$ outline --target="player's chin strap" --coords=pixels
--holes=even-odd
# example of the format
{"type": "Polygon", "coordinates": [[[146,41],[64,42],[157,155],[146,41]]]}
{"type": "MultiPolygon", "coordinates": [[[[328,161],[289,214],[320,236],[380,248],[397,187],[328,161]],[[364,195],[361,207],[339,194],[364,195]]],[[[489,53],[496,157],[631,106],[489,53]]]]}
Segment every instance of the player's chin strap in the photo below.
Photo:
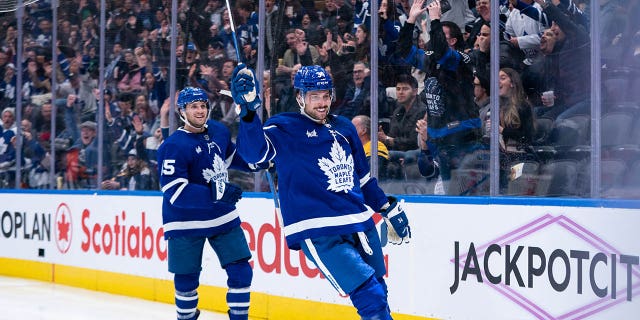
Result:
{"type": "MultiPolygon", "coordinates": [[[[206,121],[204,122],[206,123],[201,126],[196,126],[189,122],[183,115],[183,112],[185,111],[180,111],[179,114],[180,119],[185,123],[185,126],[188,126],[193,128],[197,130],[204,131],[204,130],[207,126],[206,121]]],[[[206,117],[208,120],[209,116],[209,110],[208,108],[206,117]]]]}
{"type": "MultiPolygon", "coordinates": [[[[319,120],[312,117],[305,112],[305,108],[306,104],[304,100],[304,93],[300,92],[302,93],[297,94],[296,97],[296,101],[298,102],[300,109],[300,113],[308,118],[313,121],[319,124],[324,124],[328,121],[326,119],[324,120],[319,120]]],[[[330,105],[329,107],[329,112],[330,110],[330,105]]]]}

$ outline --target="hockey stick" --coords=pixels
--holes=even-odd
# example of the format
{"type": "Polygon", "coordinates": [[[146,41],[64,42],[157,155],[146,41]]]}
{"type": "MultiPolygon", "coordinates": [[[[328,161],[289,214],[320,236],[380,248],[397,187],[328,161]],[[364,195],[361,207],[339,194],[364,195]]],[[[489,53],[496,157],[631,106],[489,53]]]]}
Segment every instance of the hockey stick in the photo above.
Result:
{"type": "Polygon", "coordinates": [[[236,57],[239,64],[241,62],[240,55],[240,49],[237,41],[235,27],[232,15],[231,7],[229,1],[230,0],[226,0],[226,5],[229,19],[232,36],[234,42],[234,46],[236,51],[236,57]]]}
{"type": "MultiPolygon", "coordinates": [[[[273,177],[267,168],[266,172],[266,176],[269,183],[269,187],[272,194],[275,208],[277,217],[279,221],[281,227],[284,227],[280,211],[279,197],[277,191],[273,177]]],[[[236,36],[235,27],[232,15],[231,7],[228,0],[226,0],[226,6],[229,18],[230,25],[236,53],[236,57],[239,64],[241,62],[240,55],[240,50],[236,36]]],[[[221,90],[222,95],[227,93],[222,91],[224,90],[221,90]]]]}

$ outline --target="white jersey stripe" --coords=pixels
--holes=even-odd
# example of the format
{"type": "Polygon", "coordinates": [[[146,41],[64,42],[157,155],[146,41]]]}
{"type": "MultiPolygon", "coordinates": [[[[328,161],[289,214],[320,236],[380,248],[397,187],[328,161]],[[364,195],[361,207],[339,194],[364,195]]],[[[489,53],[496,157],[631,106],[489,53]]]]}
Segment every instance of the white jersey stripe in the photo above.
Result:
{"type": "Polygon", "coordinates": [[[365,222],[373,215],[373,211],[369,208],[368,210],[360,213],[333,217],[323,217],[304,220],[298,222],[284,227],[284,231],[287,236],[300,232],[320,227],[324,228],[329,227],[349,225],[365,222]]]}
{"type": "Polygon", "coordinates": [[[365,175],[365,176],[360,179],[360,187],[364,186],[370,179],[371,178],[370,173],[370,172],[365,175]]]}
{"type": "Polygon", "coordinates": [[[186,221],[179,221],[167,223],[163,225],[165,233],[169,231],[183,230],[196,229],[202,229],[221,226],[239,217],[237,209],[230,212],[223,216],[219,217],[215,219],[208,220],[186,221]]]}

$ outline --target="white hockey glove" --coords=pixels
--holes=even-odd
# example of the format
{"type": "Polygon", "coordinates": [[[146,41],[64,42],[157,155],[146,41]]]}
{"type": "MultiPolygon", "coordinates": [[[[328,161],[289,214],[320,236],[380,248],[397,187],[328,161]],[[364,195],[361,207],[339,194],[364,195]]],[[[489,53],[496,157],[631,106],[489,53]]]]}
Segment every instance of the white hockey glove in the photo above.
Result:
{"type": "Polygon", "coordinates": [[[259,87],[254,72],[241,63],[233,70],[231,81],[231,93],[235,103],[239,106],[240,110],[238,113],[241,118],[245,117],[248,112],[255,111],[261,104],[261,100],[259,96],[259,87]]]}
{"type": "Polygon", "coordinates": [[[403,209],[404,203],[404,199],[399,201],[394,197],[389,196],[388,199],[390,204],[389,207],[381,212],[387,226],[387,238],[389,243],[396,244],[408,243],[411,237],[411,233],[408,219],[403,209]]]}

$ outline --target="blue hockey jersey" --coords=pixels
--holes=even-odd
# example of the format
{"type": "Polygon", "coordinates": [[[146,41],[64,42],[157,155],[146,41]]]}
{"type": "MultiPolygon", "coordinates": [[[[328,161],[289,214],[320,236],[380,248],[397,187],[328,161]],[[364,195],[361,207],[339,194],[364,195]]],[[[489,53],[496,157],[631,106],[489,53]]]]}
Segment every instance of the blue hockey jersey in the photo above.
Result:
{"type": "Polygon", "coordinates": [[[228,168],[250,171],[249,165],[236,153],[236,146],[231,140],[230,131],[223,124],[209,119],[207,123],[207,130],[202,133],[192,133],[182,128],[177,130],[163,142],[158,150],[159,181],[163,196],[163,226],[165,238],[177,236],[211,236],[241,224],[235,206],[220,202],[214,202],[210,184],[216,181],[223,181],[228,182],[228,168]]]}
{"type": "Polygon", "coordinates": [[[285,236],[290,249],[300,249],[299,243],[305,239],[329,235],[346,234],[363,231],[373,227],[372,210],[379,210],[387,201],[385,194],[378,186],[376,179],[371,177],[364,150],[356,131],[349,119],[341,116],[330,115],[326,124],[318,124],[300,113],[281,113],[270,118],[263,127],[258,117],[254,117],[252,122],[241,121],[238,139],[238,151],[246,161],[260,163],[273,160],[277,171],[279,194],[285,236]]]}

